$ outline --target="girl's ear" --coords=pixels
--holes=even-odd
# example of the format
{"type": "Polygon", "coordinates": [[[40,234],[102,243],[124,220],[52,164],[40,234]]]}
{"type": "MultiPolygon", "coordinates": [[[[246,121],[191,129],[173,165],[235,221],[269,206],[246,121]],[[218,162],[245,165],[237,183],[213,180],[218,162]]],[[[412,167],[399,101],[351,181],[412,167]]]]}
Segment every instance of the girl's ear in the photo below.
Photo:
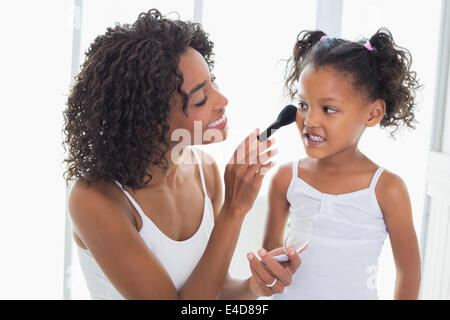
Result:
{"type": "Polygon", "coordinates": [[[386,104],[384,100],[382,99],[378,99],[371,103],[370,107],[370,111],[366,122],[366,126],[371,127],[372,127],[379,123],[383,118],[385,114],[386,110],[386,104]]]}

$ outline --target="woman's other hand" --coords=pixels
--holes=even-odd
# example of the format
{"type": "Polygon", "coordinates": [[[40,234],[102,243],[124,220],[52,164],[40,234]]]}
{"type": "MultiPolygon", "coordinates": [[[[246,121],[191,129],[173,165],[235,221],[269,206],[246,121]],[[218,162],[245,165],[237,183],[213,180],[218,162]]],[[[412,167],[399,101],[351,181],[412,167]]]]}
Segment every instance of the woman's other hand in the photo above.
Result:
{"type": "Polygon", "coordinates": [[[247,256],[252,274],[250,281],[250,288],[257,296],[271,296],[275,293],[282,293],[287,286],[291,285],[292,281],[292,276],[301,264],[301,260],[298,253],[291,246],[287,250],[284,248],[278,248],[268,252],[264,249],[259,250],[258,254],[262,260],[259,260],[253,253],[249,253],[247,256]],[[277,260],[273,258],[274,256],[287,253],[289,257],[289,261],[280,263],[277,260]]]}

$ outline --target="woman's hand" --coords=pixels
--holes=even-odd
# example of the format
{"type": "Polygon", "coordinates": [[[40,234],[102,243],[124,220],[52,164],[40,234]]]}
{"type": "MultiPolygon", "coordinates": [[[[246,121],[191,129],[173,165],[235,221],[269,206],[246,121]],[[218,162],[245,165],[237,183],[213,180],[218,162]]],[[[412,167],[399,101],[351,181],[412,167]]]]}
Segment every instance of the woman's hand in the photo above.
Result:
{"type": "Polygon", "coordinates": [[[301,263],[301,260],[298,254],[293,247],[288,247],[287,252],[290,261],[280,263],[272,257],[274,256],[286,253],[286,249],[280,248],[275,249],[268,253],[265,249],[261,249],[258,253],[261,258],[261,261],[251,252],[247,256],[252,274],[250,281],[250,288],[257,296],[271,296],[275,293],[282,293],[285,287],[291,285],[292,281],[292,276],[297,270],[301,263]]]}
{"type": "Polygon", "coordinates": [[[261,143],[256,139],[259,133],[259,129],[253,132],[238,146],[231,159],[226,166],[224,175],[225,187],[225,198],[223,206],[242,217],[251,209],[260,189],[264,175],[276,164],[272,161],[268,161],[277,153],[277,149],[265,151],[274,144],[274,140],[267,140],[261,143]]]}

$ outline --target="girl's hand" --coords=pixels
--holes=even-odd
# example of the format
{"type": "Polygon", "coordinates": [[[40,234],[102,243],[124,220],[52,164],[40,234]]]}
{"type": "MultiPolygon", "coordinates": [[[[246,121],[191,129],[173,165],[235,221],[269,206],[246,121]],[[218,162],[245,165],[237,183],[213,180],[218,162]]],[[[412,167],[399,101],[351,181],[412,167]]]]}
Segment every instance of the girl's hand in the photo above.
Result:
{"type": "Polygon", "coordinates": [[[301,264],[301,259],[293,247],[288,247],[287,252],[290,260],[286,262],[280,263],[272,257],[286,252],[286,249],[282,248],[275,249],[268,253],[265,249],[261,249],[258,253],[261,258],[260,262],[253,253],[249,253],[247,256],[252,274],[250,281],[250,288],[257,296],[271,296],[275,293],[282,293],[285,287],[290,285],[292,282],[292,276],[301,264]]]}
{"type": "Polygon", "coordinates": [[[259,133],[259,129],[252,133],[238,146],[231,159],[226,166],[224,175],[225,187],[225,198],[223,206],[242,217],[251,209],[260,189],[265,173],[276,164],[273,162],[268,162],[278,151],[274,149],[264,152],[274,144],[274,140],[267,140],[261,143],[256,139],[259,133]]]}

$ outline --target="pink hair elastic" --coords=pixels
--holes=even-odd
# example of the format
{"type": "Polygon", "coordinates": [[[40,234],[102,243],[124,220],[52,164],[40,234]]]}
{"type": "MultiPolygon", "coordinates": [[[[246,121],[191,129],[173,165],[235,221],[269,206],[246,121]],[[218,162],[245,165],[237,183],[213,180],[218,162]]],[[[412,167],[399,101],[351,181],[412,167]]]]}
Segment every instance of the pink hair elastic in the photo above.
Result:
{"type": "Polygon", "coordinates": [[[373,51],[374,49],[371,45],[369,41],[367,41],[365,45],[366,49],[370,51],[373,51]]]}
{"type": "Polygon", "coordinates": [[[323,35],[320,39],[320,41],[322,41],[328,38],[326,35],[323,35]]]}

